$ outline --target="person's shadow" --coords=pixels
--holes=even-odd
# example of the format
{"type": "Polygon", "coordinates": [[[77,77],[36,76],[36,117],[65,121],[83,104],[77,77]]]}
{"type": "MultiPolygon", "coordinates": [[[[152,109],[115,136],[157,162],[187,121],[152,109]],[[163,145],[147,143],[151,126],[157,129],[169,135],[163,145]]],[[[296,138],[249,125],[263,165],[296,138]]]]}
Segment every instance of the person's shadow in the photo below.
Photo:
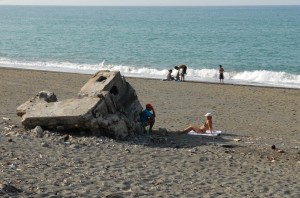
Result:
{"type": "Polygon", "coordinates": [[[188,134],[176,131],[169,131],[162,129],[158,129],[160,130],[155,130],[150,134],[143,134],[132,137],[127,139],[126,142],[130,144],[141,145],[150,147],[169,148],[191,148],[200,146],[205,145],[221,145],[228,148],[232,148],[238,146],[228,142],[230,142],[230,140],[224,138],[225,136],[223,135],[227,135],[234,136],[233,134],[222,134],[218,136],[206,136],[198,135],[200,136],[194,135],[188,135],[188,134]]]}
{"type": "MultiPolygon", "coordinates": [[[[149,147],[166,148],[174,148],[178,149],[183,148],[192,148],[205,145],[212,145],[221,146],[227,148],[231,148],[238,147],[238,145],[234,144],[231,139],[227,139],[236,135],[228,133],[222,133],[218,136],[189,135],[186,133],[175,131],[168,131],[165,129],[159,129],[157,130],[153,130],[153,132],[149,134],[145,133],[141,134],[137,134],[128,138],[124,140],[116,140],[117,142],[134,145],[140,145],[149,147]]],[[[87,136],[94,136],[88,132],[84,134],[81,134],[77,131],[72,130],[72,131],[59,132],[60,135],[65,138],[68,138],[70,135],[78,137],[87,136]]],[[[101,136],[96,136],[99,138],[110,138],[114,139],[113,137],[101,136]]],[[[63,140],[66,141],[68,140],[63,140]]]]}

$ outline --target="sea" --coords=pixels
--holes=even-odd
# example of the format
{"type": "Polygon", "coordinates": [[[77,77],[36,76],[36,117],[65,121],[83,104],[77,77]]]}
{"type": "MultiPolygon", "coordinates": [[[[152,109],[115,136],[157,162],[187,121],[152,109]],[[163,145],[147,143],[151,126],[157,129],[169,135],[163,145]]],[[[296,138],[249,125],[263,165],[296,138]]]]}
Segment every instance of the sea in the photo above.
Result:
{"type": "Polygon", "coordinates": [[[174,69],[174,66],[184,64],[188,66],[186,80],[190,81],[213,82],[219,83],[218,74],[219,64],[225,69],[225,83],[277,87],[300,88],[300,6],[231,6],[189,7],[143,7],[51,6],[0,6],[0,67],[92,74],[100,70],[119,70],[123,76],[160,79],[165,79],[169,69],[174,69]]]}

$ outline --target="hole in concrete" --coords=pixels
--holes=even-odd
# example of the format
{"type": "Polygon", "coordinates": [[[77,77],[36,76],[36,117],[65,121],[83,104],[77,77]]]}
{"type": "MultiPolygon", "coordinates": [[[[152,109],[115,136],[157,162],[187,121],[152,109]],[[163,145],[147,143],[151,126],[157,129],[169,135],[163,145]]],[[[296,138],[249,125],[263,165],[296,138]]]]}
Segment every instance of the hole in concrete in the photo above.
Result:
{"type": "Polygon", "coordinates": [[[118,94],[118,90],[116,86],[114,86],[110,89],[110,93],[114,95],[117,95],[118,94]]]}
{"type": "Polygon", "coordinates": [[[102,76],[100,76],[97,80],[97,82],[101,82],[107,79],[106,77],[102,76]]]}

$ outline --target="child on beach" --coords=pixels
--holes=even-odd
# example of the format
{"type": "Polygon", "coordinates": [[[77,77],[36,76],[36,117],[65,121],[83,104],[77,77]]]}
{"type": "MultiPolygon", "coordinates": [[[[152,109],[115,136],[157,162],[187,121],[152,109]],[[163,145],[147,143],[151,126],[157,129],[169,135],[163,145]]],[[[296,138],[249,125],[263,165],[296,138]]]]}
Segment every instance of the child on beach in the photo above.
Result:
{"type": "Polygon", "coordinates": [[[177,77],[176,75],[176,79],[177,81],[181,80],[179,81],[184,81],[185,79],[186,72],[187,70],[187,66],[185,65],[179,65],[181,66],[177,66],[173,67],[177,70],[178,70],[177,77]]]}
{"type": "Polygon", "coordinates": [[[173,75],[175,79],[175,81],[179,81],[180,79],[179,73],[180,75],[179,71],[179,67],[177,66],[174,67],[175,71],[173,75]]]}
{"type": "Polygon", "coordinates": [[[155,122],[155,112],[153,106],[151,104],[147,104],[146,107],[146,109],[141,112],[140,115],[140,121],[144,129],[145,132],[145,127],[148,126],[149,126],[149,130],[150,134],[152,132],[152,128],[155,122]]]}
{"type": "Polygon", "coordinates": [[[167,75],[166,79],[162,80],[165,81],[171,81],[175,80],[173,76],[172,75],[172,69],[168,70],[169,73],[167,75]]]}
{"type": "Polygon", "coordinates": [[[182,132],[187,133],[191,131],[195,131],[197,133],[205,133],[208,129],[211,133],[213,132],[212,121],[212,115],[211,113],[207,113],[203,116],[205,116],[205,121],[203,125],[199,126],[195,126],[191,125],[186,128],[180,132],[182,132]]]}

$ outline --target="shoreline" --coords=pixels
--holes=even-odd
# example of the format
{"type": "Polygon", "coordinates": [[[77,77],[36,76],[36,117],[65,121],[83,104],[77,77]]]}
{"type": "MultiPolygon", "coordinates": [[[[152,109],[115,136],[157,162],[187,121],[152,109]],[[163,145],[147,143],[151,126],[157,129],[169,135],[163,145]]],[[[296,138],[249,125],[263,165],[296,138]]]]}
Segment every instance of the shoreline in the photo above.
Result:
{"type": "MultiPolygon", "coordinates": [[[[265,88],[269,88],[273,89],[271,88],[278,89],[285,89],[300,90],[300,88],[286,87],[281,86],[283,87],[277,86],[279,87],[277,87],[265,85],[258,85],[258,83],[254,84],[240,84],[230,83],[226,83],[226,81],[221,85],[241,86],[249,87],[253,87],[260,88],[258,87],[265,88]]],[[[194,83],[211,84],[216,85],[220,85],[220,83],[218,82],[201,81],[199,81],[191,80],[187,80],[183,82],[194,83]]],[[[145,79],[158,80],[162,81],[161,79],[151,78],[135,77],[125,77],[128,78],[134,78],[145,79]]],[[[171,82],[173,82],[172,80],[171,82]]]]}
{"type": "Polygon", "coordinates": [[[125,78],[135,90],[139,100],[143,107],[149,102],[154,106],[156,113],[156,121],[153,136],[141,136],[121,142],[104,137],[87,137],[76,134],[66,134],[44,131],[44,137],[38,139],[33,131],[25,130],[20,124],[20,118],[15,114],[16,108],[42,90],[54,92],[59,100],[75,97],[81,88],[89,79],[91,75],[30,70],[4,69],[0,68],[0,101],[0,149],[2,153],[0,164],[1,170],[0,197],[5,189],[3,184],[10,185],[22,191],[17,193],[12,192],[3,194],[9,196],[20,195],[24,197],[41,196],[45,197],[58,196],[66,196],[83,197],[87,195],[95,197],[119,196],[126,197],[191,197],[195,196],[210,197],[298,197],[300,193],[298,182],[300,178],[300,136],[299,130],[300,118],[300,90],[294,89],[271,88],[187,82],[179,83],[150,79],[125,78]],[[222,136],[212,137],[192,136],[178,133],[187,125],[202,123],[206,112],[213,113],[213,126],[215,130],[223,130],[222,136]],[[270,145],[276,145],[276,149],[272,149],[270,145]]]}
{"type": "MultiPolygon", "coordinates": [[[[258,87],[269,88],[273,88],[291,89],[300,90],[300,86],[299,88],[282,86],[274,86],[261,83],[236,83],[226,82],[226,78],[224,84],[228,85],[237,86],[249,86],[258,87]]],[[[73,71],[66,71],[48,70],[41,69],[23,68],[15,68],[3,66],[0,65],[0,69],[22,70],[39,71],[46,72],[65,73],[75,74],[84,75],[92,75],[96,72],[92,73],[81,73],[73,71]]],[[[194,80],[186,80],[186,82],[197,83],[217,84],[221,84],[218,82],[208,81],[194,80]]],[[[127,78],[133,78],[146,79],[159,80],[163,80],[159,78],[154,78],[149,77],[149,78],[144,77],[132,76],[124,76],[127,78]]],[[[220,80],[218,79],[216,79],[216,81],[220,80]]]]}

